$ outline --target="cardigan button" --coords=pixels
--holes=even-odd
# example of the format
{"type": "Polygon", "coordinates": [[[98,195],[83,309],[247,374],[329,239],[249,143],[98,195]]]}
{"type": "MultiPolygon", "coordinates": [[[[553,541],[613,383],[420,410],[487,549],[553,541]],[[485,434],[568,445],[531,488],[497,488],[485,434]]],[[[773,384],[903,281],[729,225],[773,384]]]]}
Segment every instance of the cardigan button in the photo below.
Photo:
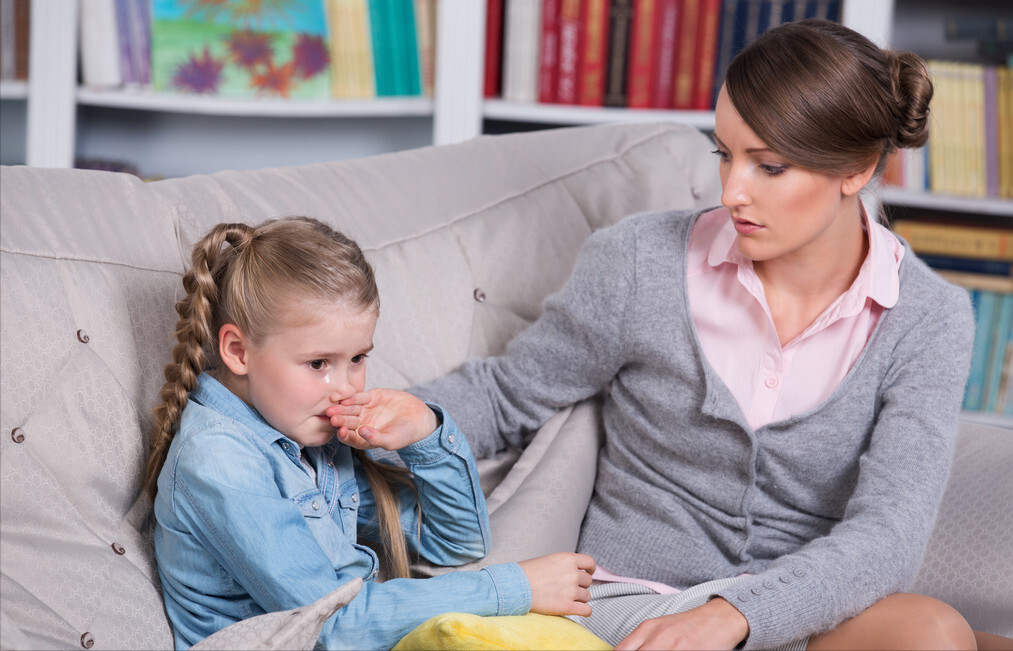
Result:
{"type": "Polygon", "coordinates": [[[76,333],[77,339],[82,343],[89,343],[90,339],[89,335],[82,329],[78,329],[76,333]]]}
{"type": "Polygon", "coordinates": [[[11,436],[12,440],[16,443],[22,443],[25,439],[22,427],[14,427],[11,432],[11,436]]]}
{"type": "Polygon", "coordinates": [[[117,555],[125,555],[125,548],[117,542],[112,542],[111,547],[117,555]]]}
{"type": "Polygon", "coordinates": [[[83,648],[88,649],[93,648],[95,641],[93,635],[89,632],[85,632],[80,639],[80,643],[83,648]]]}
{"type": "Polygon", "coordinates": [[[476,288],[473,293],[474,300],[480,303],[485,302],[487,297],[484,291],[480,288],[476,288]]]}

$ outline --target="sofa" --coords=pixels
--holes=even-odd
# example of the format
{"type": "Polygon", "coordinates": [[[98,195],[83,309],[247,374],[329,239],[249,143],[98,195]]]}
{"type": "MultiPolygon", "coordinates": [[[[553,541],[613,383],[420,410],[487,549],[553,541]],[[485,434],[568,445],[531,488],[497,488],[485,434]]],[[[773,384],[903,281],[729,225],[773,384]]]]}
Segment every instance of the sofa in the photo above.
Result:
{"type": "MultiPolygon", "coordinates": [[[[153,408],[174,339],[175,305],[192,244],[211,226],[222,221],[258,222],[271,217],[300,214],[325,220],[358,240],[376,268],[382,306],[368,373],[368,385],[404,388],[450,371],[467,358],[499,353],[509,339],[539,316],[543,299],[564,284],[582,244],[591,232],[639,211],[718,205],[720,188],[709,138],[689,126],[667,123],[590,126],[477,138],[467,142],[340,162],[212,174],[148,182],[129,175],[97,171],[4,167],[0,173],[0,340],[0,489],[0,649],[168,649],[173,646],[153,558],[151,502],[140,489],[153,408]]],[[[955,466],[914,591],[934,595],[957,607],[978,630],[1013,636],[1013,430],[962,421],[955,466]]],[[[565,408],[532,436],[523,450],[508,450],[478,463],[491,514],[494,551],[480,563],[518,560],[549,552],[574,549],[584,509],[591,494],[600,429],[594,400],[565,408]]],[[[419,565],[420,575],[438,570],[419,565]]]]}

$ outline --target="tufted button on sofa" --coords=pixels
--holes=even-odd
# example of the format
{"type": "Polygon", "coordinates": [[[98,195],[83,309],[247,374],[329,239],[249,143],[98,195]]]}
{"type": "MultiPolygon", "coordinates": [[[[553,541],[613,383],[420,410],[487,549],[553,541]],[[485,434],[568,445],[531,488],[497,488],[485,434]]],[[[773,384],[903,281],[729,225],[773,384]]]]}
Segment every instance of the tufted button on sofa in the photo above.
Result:
{"type": "MultiPolygon", "coordinates": [[[[709,140],[696,130],[676,124],[626,124],[575,128],[492,137],[345,162],[213,174],[145,183],[134,177],[106,172],[8,167],[0,169],[0,432],[0,597],[0,649],[170,649],[172,642],[153,559],[151,503],[140,489],[152,411],[171,349],[180,281],[192,245],[210,226],[223,221],[255,222],[300,213],[331,223],[359,241],[376,268],[382,304],[368,384],[404,387],[446,373],[469,357],[494,354],[540,314],[542,300],[565,282],[581,246],[591,232],[637,211],[717,205],[720,191],[709,140]]],[[[956,605],[978,629],[1013,635],[1013,480],[1013,431],[965,423],[951,481],[916,589],[956,605]]],[[[485,563],[520,559],[573,547],[593,481],[600,430],[594,401],[565,408],[535,434],[523,453],[513,450],[479,464],[492,516],[493,550],[485,563]]]]}

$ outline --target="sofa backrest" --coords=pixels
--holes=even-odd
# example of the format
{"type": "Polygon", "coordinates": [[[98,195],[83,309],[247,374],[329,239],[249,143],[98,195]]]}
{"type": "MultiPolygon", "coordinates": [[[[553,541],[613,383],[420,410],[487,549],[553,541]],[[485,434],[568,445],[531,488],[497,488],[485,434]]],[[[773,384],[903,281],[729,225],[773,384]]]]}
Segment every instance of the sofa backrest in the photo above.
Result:
{"type": "Polygon", "coordinates": [[[171,636],[163,611],[152,554],[150,501],[140,491],[152,410],[173,343],[174,309],[192,244],[213,225],[225,221],[258,222],[283,215],[310,215],[337,227],[358,241],[376,267],[382,311],[369,366],[369,384],[402,387],[448,372],[467,358],[498,353],[512,336],[539,315],[543,298],[563,285],[582,244],[592,231],[638,211],[717,205],[720,189],[708,138],[682,124],[595,126],[481,138],[457,145],[427,148],[345,162],[198,176],[145,183],[131,176],[103,172],[6,167],[0,173],[0,342],[0,436],[2,564],[0,578],[2,647],[171,648],[171,636]]]}

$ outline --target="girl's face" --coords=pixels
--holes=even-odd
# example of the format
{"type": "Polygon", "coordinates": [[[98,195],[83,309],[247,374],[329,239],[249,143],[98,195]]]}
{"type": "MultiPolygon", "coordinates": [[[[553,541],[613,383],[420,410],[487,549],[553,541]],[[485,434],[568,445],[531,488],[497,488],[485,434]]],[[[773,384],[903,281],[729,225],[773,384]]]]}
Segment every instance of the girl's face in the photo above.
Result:
{"type": "Polygon", "coordinates": [[[737,113],[726,91],[723,87],[716,102],[716,123],[714,135],[720,160],[720,176],[722,184],[722,204],[729,210],[738,234],[737,242],[741,254],[755,262],[783,259],[809,260],[832,254],[840,229],[846,227],[844,219],[840,219],[843,195],[842,188],[844,178],[799,168],[768,148],[737,113]]]}
{"type": "Polygon", "coordinates": [[[340,304],[331,306],[303,303],[295,315],[306,317],[267,336],[259,343],[246,345],[246,400],[276,429],[302,446],[320,446],[330,441],[337,433],[325,412],[326,408],[338,401],[363,390],[365,385],[366,357],[373,346],[372,340],[377,318],[376,309],[357,311],[340,304]]]}

